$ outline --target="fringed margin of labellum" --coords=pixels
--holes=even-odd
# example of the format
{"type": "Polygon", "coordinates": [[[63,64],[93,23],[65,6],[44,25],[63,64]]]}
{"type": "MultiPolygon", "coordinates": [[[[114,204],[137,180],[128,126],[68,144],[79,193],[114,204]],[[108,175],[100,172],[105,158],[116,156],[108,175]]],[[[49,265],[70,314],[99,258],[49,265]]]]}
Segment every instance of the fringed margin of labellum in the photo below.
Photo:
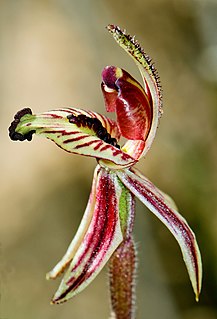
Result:
{"type": "Polygon", "coordinates": [[[110,319],[135,319],[135,280],[137,264],[136,249],[134,241],[131,235],[121,243],[110,259],[109,264],[109,283],[110,287],[111,307],[111,314],[110,319]]]}

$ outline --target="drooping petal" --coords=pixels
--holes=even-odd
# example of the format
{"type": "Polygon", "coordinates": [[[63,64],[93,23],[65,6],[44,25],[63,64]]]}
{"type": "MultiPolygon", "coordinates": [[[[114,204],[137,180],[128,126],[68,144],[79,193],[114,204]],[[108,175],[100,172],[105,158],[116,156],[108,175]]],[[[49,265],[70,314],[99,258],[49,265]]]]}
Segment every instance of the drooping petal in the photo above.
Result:
{"type": "Polygon", "coordinates": [[[141,73],[145,86],[145,91],[147,95],[152,106],[152,121],[150,130],[148,135],[146,139],[145,145],[143,145],[143,150],[141,147],[141,141],[128,141],[122,149],[132,156],[134,152],[138,154],[140,153],[139,157],[144,156],[150,148],[155,136],[158,125],[159,119],[162,113],[162,95],[160,81],[156,70],[150,58],[144,51],[139,44],[134,38],[127,34],[117,26],[113,25],[108,25],[107,29],[112,35],[118,44],[131,56],[138,67],[141,73]]]}
{"type": "Polygon", "coordinates": [[[76,233],[65,254],[59,262],[46,276],[47,279],[54,279],[62,273],[66,268],[72,260],[76,253],[83,240],[86,233],[90,225],[91,221],[93,217],[94,209],[96,201],[96,187],[100,170],[100,168],[98,164],[94,172],[93,181],[91,190],[87,206],[85,212],[83,216],[80,224],[76,233]]]}
{"type": "Polygon", "coordinates": [[[118,176],[124,185],[148,207],[166,226],[174,236],[180,246],[183,256],[196,297],[196,300],[198,300],[201,288],[202,274],[202,266],[200,252],[194,234],[185,220],[177,211],[173,202],[166,196],[137,170],[133,169],[122,171],[117,171],[118,176]]]}
{"type": "MultiPolygon", "coordinates": [[[[123,240],[119,216],[119,200],[123,189],[120,186],[120,182],[115,173],[109,171],[103,168],[97,168],[96,184],[93,185],[93,192],[94,196],[91,196],[85,216],[88,220],[88,222],[84,221],[85,231],[81,231],[78,237],[78,242],[73,244],[70,250],[74,250],[73,253],[69,252],[69,259],[72,259],[71,263],[61,283],[59,288],[53,298],[52,303],[60,303],[65,301],[72,297],[84,289],[96,276],[104,266],[115,250],[123,240]]],[[[59,268],[56,273],[61,269],[61,265],[59,268]]]]}
{"type": "Polygon", "coordinates": [[[152,121],[152,107],[149,100],[147,95],[144,90],[141,86],[129,73],[124,70],[117,67],[111,66],[107,66],[102,73],[102,77],[103,83],[102,87],[105,100],[106,106],[107,111],[115,111],[117,116],[117,123],[120,131],[123,136],[128,139],[145,141],[147,136],[149,132],[152,121]]]}
{"type": "Polygon", "coordinates": [[[12,123],[9,129],[9,134],[12,140],[18,140],[22,141],[26,139],[31,140],[34,133],[47,138],[55,142],[59,147],[68,152],[107,160],[112,162],[121,167],[131,166],[135,161],[131,156],[123,152],[117,144],[120,134],[116,125],[115,122],[97,113],[73,108],[63,108],[51,111],[50,111],[36,115],[33,115],[30,109],[23,109],[16,114],[12,123]]]}

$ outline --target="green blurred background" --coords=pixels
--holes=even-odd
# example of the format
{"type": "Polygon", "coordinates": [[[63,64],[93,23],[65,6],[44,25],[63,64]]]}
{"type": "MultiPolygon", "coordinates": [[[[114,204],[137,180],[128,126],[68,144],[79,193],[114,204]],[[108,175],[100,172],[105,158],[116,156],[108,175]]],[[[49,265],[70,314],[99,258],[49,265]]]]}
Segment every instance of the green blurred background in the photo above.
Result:
{"type": "Polygon", "coordinates": [[[50,306],[49,301],[58,285],[58,281],[46,282],[45,275],[63,255],[76,230],[85,208],[90,189],[95,160],[65,153],[49,141],[34,137],[32,143],[16,143],[9,140],[7,129],[16,111],[24,107],[31,107],[35,113],[63,106],[77,106],[105,113],[102,95],[100,91],[101,71],[105,65],[116,65],[126,69],[140,80],[139,74],[130,58],[118,47],[104,28],[109,23],[117,24],[136,37],[155,62],[160,75],[164,93],[164,112],[155,142],[147,157],[138,166],[155,184],[174,198],[180,210],[196,233],[202,254],[204,271],[203,287],[200,302],[196,303],[178,245],[166,228],[143,206],[138,202],[135,232],[139,258],[137,298],[137,319],[212,319],[217,318],[217,152],[216,144],[217,120],[216,108],[217,62],[217,2],[209,0],[147,0],[121,1],[29,0],[1,0],[0,5],[0,141],[1,145],[0,226],[0,318],[33,319],[39,318],[54,319],[60,318],[87,319],[109,318],[109,311],[107,274],[105,269],[86,290],[67,303],[60,306],[50,306]]]}

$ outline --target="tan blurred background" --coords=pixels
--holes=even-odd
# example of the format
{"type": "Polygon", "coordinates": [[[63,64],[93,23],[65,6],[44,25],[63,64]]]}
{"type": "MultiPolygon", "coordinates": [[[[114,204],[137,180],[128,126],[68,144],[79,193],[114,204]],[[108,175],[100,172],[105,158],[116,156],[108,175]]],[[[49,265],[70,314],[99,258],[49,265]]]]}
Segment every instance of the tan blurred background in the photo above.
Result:
{"type": "Polygon", "coordinates": [[[46,282],[45,273],[50,270],[64,253],[75,232],[84,211],[89,193],[95,160],[65,153],[49,141],[34,137],[32,142],[18,143],[9,140],[7,130],[16,111],[24,107],[31,107],[35,113],[63,106],[76,106],[104,112],[103,100],[100,90],[100,75],[103,67],[112,64],[124,68],[140,79],[133,62],[115,43],[104,27],[110,22],[119,25],[137,38],[156,63],[160,75],[164,93],[164,114],[154,145],[145,159],[138,166],[155,184],[174,198],[180,210],[195,231],[202,253],[204,272],[203,288],[200,301],[196,303],[177,243],[166,229],[145,207],[138,203],[135,232],[139,253],[139,263],[137,297],[137,319],[212,319],[217,318],[217,153],[216,145],[217,131],[216,92],[217,84],[217,2],[213,0],[136,0],[132,1],[44,0],[1,0],[0,5],[0,140],[1,149],[0,164],[1,169],[0,202],[0,318],[15,319],[58,318],[88,319],[109,318],[109,309],[106,268],[84,292],[62,306],[50,306],[49,301],[59,282],[46,282]]]}

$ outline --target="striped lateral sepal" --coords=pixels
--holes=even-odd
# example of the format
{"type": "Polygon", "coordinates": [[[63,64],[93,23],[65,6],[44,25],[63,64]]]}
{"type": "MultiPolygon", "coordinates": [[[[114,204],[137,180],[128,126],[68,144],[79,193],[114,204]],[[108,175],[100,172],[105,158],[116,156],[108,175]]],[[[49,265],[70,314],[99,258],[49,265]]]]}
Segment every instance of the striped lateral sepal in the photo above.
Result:
{"type": "Polygon", "coordinates": [[[165,225],[170,231],[178,242],[182,252],[184,261],[186,265],[196,298],[198,300],[201,288],[202,274],[202,268],[201,257],[194,233],[190,228],[186,221],[178,212],[172,199],[161,191],[137,170],[135,169],[129,169],[131,170],[119,171],[116,173],[122,182],[141,202],[145,204],[149,210],[155,214],[165,225]]]}
{"type": "Polygon", "coordinates": [[[69,299],[84,289],[96,276],[101,270],[123,239],[119,214],[119,204],[122,193],[122,188],[119,180],[116,174],[98,166],[95,170],[94,178],[91,192],[88,204],[84,215],[78,230],[64,257],[57,265],[47,276],[47,279],[54,278],[64,270],[69,265],[68,269],[66,272],[58,290],[53,298],[52,303],[61,303],[69,299]]]}

